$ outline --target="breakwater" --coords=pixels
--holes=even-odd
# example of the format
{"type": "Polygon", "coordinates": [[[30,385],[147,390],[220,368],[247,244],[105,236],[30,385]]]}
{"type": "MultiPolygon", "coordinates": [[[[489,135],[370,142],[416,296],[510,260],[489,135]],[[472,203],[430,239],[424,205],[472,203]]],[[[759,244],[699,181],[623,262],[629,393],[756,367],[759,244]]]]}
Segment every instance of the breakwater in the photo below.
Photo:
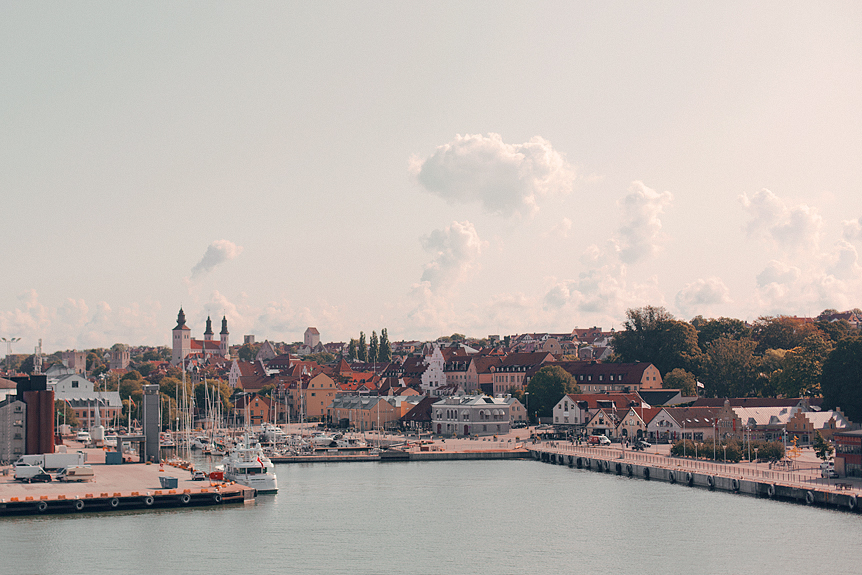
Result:
{"type": "Polygon", "coordinates": [[[697,487],[726,492],[843,510],[858,513],[860,501],[855,489],[840,488],[835,484],[819,484],[810,478],[789,472],[755,469],[729,464],[723,464],[655,455],[594,448],[583,448],[567,445],[551,446],[531,447],[530,452],[532,458],[539,461],[602,473],[610,473],[651,481],[661,481],[686,487],[697,487]]]}

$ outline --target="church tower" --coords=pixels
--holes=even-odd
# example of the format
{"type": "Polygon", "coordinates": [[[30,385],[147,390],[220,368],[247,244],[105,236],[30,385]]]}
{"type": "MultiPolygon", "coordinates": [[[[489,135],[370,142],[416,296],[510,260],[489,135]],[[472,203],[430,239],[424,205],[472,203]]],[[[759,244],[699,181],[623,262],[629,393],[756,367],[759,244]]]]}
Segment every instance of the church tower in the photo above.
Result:
{"type": "Polygon", "coordinates": [[[212,329],[212,324],[210,316],[208,316],[206,322],[206,329],[204,333],[204,341],[212,341],[214,333],[212,329]]]}
{"type": "Polygon", "coordinates": [[[220,334],[220,352],[222,356],[226,359],[230,359],[229,350],[229,332],[228,332],[226,316],[223,316],[222,322],[222,326],[220,334]]]}
{"type": "Polygon", "coordinates": [[[190,329],[186,325],[184,310],[180,308],[177,319],[177,325],[172,331],[172,365],[177,365],[191,352],[191,346],[190,329]]]}

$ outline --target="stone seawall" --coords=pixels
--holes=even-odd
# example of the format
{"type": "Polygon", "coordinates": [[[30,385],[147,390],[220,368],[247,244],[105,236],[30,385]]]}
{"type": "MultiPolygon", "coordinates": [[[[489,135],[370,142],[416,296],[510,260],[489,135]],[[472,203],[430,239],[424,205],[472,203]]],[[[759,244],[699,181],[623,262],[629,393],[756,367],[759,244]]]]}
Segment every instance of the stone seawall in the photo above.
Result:
{"type": "Polygon", "coordinates": [[[648,463],[627,461],[592,455],[560,453],[552,450],[530,449],[532,458],[543,462],[602,473],[607,473],[654,481],[662,481],[687,487],[695,487],[804,504],[819,506],[859,513],[858,497],[854,492],[829,489],[823,486],[803,485],[771,481],[762,481],[740,477],[734,477],[711,471],[706,473],[678,468],[670,468],[648,463]]]}

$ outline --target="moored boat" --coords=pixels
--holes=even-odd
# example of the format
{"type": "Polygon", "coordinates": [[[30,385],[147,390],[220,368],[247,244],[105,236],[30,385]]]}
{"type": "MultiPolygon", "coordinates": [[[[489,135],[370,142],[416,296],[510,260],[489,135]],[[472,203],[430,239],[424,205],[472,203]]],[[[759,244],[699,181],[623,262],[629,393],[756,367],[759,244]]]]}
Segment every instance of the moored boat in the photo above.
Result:
{"type": "Polygon", "coordinates": [[[253,488],[260,494],[277,493],[277,479],[274,466],[270,460],[263,451],[259,443],[252,443],[247,434],[240,443],[226,454],[223,459],[225,481],[234,481],[242,485],[253,488]]]}

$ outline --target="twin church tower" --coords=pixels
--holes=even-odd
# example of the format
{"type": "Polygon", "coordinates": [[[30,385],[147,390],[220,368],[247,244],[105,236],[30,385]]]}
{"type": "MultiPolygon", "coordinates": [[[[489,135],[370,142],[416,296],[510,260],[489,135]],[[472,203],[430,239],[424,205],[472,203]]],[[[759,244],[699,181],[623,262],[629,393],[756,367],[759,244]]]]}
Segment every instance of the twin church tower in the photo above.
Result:
{"type": "Polygon", "coordinates": [[[196,357],[202,360],[215,356],[230,360],[229,347],[229,335],[226,317],[223,317],[219,341],[213,340],[212,322],[209,316],[206,321],[206,327],[203,340],[191,339],[191,329],[186,325],[184,310],[180,308],[177,319],[177,325],[172,331],[172,354],[171,365],[178,365],[185,357],[196,357]]]}

